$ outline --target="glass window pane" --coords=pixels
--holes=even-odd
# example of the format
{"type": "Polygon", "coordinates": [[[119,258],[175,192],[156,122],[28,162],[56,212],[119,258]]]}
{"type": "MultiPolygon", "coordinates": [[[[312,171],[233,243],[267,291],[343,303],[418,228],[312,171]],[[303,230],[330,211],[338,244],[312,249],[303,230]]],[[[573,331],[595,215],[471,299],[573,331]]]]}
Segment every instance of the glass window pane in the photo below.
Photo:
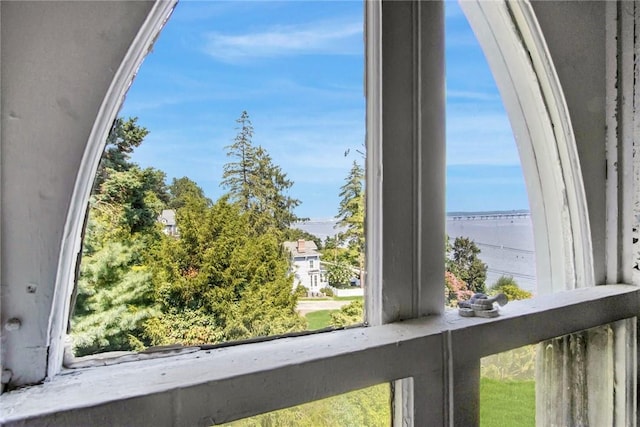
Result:
{"type": "Polygon", "coordinates": [[[289,408],[225,424],[223,426],[234,427],[278,427],[282,426],[311,427],[333,427],[337,426],[350,427],[384,427],[391,426],[391,413],[390,388],[389,384],[380,384],[375,386],[347,393],[289,408]]]}
{"type": "Polygon", "coordinates": [[[481,426],[491,427],[502,426],[535,426],[535,373],[537,345],[531,345],[486,357],[481,360],[480,400],[480,420],[481,426]]]}
{"type": "Polygon", "coordinates": [[[151,346],[175,344],[210,344],[362,322],[364,182],[363,6],[356,2],[180,2],[136,76],[106,144],[92,191],[70,332],[77,356],[109,351],[137,351],[151,346]],[[356,298],[350,313],[341,313],[341,307],[352,302],[343,298],[356,298]],[[307,313],[325,312],[321,320],[306,318],[307,313]]]}
{"type": "Polygon", "coordinates": [[[446,2],[447,120],[447,212],[445,254],[446,273],[445,282],[446,303],[451,307],[457,307],[458,301],[468,299],[475,293],[493,294],[503,292],[512,300],[528,297],[536,292],[536,266],[532,220],[518,150],[501,97],[483,52],[466,18],[457,2],[446,2]]]}

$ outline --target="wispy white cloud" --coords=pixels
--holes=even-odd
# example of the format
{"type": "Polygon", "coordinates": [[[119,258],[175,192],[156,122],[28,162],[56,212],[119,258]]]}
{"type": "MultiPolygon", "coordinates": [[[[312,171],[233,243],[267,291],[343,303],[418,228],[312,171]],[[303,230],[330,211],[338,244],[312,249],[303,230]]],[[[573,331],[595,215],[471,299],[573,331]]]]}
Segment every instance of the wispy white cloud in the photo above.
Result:
{"type": "Polygon", "coordinates": [[[494,92],[463,91],[457,90],[448,90],[446,94],[448,100],[452,100],[473,101],[488,101],[493,102],[500,101],[500,95],[494,92]]]}
{"type": "Polygon", "coordinates": [[[155,94],[150,94],[152,95],[145,99],[137,99],[127,103],[126,108],[126,114],[136,116],[141,114],[142,112],[152,110],[165,109],[189,102],[198,101],[209,99],[209,97],[200,95],[198,96],[173,95],[155,94]]]}
{"type": "Polygon", "coordinates": [[[300,25],[282,26],[275,26],[262,31],[251,32],[242,34],[227,34],[212,32],[205,34],[205,43],[204,50],[207,54],[220,61],[234,63],[245,62],[255,59],[307,54],[323,54],[356,55],[363,53],[363,24],[361,19],[337,19],[329,21],[318,21],[300,25]]]}
{"type": "MultiPolygon", "coordinates": [[[[358,110],[343,110],[313,114],[279,110],[258,114],[252,118],[256,133],[252,142],[267,149],[273,159],[296,184],[293,191],[297,192],[309,185],[318,190],[328,187],[337,189],[343,181],[355,156],[344,157],[344,152],[348,149],[354,150],[360,148],[364,139],[364,118],[358,110]]],[[[216,125],[207,130],[192,126],[182,129],[154,130],[140,148],[135,151],[135,160],[144,166],[153,166],[164,170],[170,178],[188,176],[200,184],[211,198],[217,198],[223,190],[219,187],[223,166],[227,161],[225,146],[231,143],[236,131],[232,126],[215,131],[216,125]]]]}
{"type": "Polygon", "coordinates": [[[186,89],[180,86],[172,85],[168,92],[162,91],[147,91],[144,97],[138,96],[128,100],[123,111],[125,115],[139,116],[146,112],[154,110],[173,110],[179,107],[184,107],[188,104],[205,103],[212,105],[217,102],[253,100],[263,99],[272,102],[276,99],[287,97],[298,100],[313,99],[315,103],[324,102],[365,102],[362,87],[353,85],[316,85],[302,84],[290,79],[276,78],[264,78],[261,82],[252,82],[242,87],[231,87],[219,82],[210,82],[191,88],[186,89]]]}

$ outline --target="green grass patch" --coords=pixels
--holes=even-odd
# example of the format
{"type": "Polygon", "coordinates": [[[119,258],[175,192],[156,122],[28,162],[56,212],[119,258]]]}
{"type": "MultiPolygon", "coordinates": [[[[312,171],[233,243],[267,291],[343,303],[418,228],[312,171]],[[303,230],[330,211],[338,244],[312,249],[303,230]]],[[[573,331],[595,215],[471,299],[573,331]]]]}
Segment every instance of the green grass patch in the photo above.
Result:
{"type": "Polygon", "coordinates": [[[363,300],[363,297],[361,296],[346,296],[344,297],[334,297],[333,299],[337,301],[350,301],[359,300],[363,300]]]}
{"type": "Polygon", "coordinates": [[[535,426],[535,381],[530,380],[520,381],[504,381],[485,378],[481,378],[480,389],[480,425],[483,427],[508,427],[517,426],[522,427],[531,426],[535,426]]]}
{"type": "Polygon", "coordinates": [[[320,310],[318,311],[311,312],[305,315],[308,323],[308,330],[314,330],[321,329],[326,327],[331,326],[331,313],[340,310],[320,310]]]}

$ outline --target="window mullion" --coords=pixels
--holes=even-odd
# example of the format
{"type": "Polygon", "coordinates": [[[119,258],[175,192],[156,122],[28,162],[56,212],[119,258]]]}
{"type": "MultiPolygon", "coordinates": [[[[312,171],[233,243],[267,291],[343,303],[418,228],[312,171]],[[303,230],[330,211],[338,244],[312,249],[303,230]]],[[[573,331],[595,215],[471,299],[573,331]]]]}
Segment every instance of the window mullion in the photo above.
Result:
{"type": "MultiPolygon", "coordinates": [[[[69,371],[41,385],[6,393],[0,401],[0,424],[13,425],[28,421],[34,424],[85,425],[93,416],[103,417],[107,412],[112,425],[140,425],[141,415],[153,414],[155,425],[191,425],[221,423],[299,404],[384,382],[413,377],[413,387],[404,390],[413,392],[414,400],[404,400],[395,409],[406,408],[402,425],[465,425],[454,418],[463,411],[465,403],[459,401],[474,390],[473,360],[491,354],[632,317],[639,311],[640,291],[637,287],[616,285],[587,288],[513,303],[506,306],[501,316],[493,319],[463,318],[453,313],[374,327],[354,329],[197,352],[173,357],[69,371]],[[451,354],[451,369],[442,370],[442,354],[451,354]],[[444,376],[453,378],[442,387],[444,376]]],[[[618,347],[629,349],[632,342],[618,342],[618,347]]]]}
{"type": "Polygon", "coordinates": [[[450,377],[451,377],[450,385],[455,394],[449,406],[453,425],[470,426],[478,426],[480,423],[480,358],[476,358],[466,361],[455,361],[450,377]]]}
{"type": "MultiPolygon", "coordinates": [[[[369,236],[383,240],[375,248],[381,248],[381,277],[371,277],[379,283],[370,282],[372,286],[380,286],[382,295],[380,319],[371,323],[384,323],[444,312],[444,294],[443,290],[444,270],[443,252],[445,217],[445,117],[444,60],[444,12],[442,3],[414,1],[403,2],[383,1],[381,5],[382,32],[381,73],[384,77],[378,99],[368,99],[372,103],[381,102],[382,138],[378,146],[372,147],[382,161],[382,170],[375,169],[369,173],[374,199],[383,206],[381,212],[374,209],[370,216],[381,215],[382,218],[370,218],[378,227],[370,231],[369,236]],[[381,232],[381,236],[374,236],[371,232],[381,232]]],[[[368,76],[368,87],[376,83],[368,76]]]]}
{"type": "MultiPolygon", "coordinates": [[[[409,1],[405,2],[382,1],[365,3],[367,56],[367,134],[368,162],[367,177],[368,199],[368,243],[367,264],[369,292],[367,321],[374,325],[444,312],[444,270],[443,253],[445,218],[445,108],[444,55],[444,5],[440,2],[409,1]]],[[[395,383],[395,423],[422,425],[437,423],[436,418],[444,420],[443,405],[426,405],[426,395],[440,395],[445,384],[417,376],[413,381],[402,380],[395,383]],[[418,393],[414,406],[413,387],[418,393]]]]}

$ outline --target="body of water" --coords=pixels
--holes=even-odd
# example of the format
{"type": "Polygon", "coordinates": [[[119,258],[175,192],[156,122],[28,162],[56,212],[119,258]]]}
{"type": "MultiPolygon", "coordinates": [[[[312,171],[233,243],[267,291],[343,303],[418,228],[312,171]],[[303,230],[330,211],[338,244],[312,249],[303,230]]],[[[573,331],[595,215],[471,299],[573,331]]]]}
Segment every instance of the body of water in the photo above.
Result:
{"type": "MultiPolygon", "coordinates": [[[[536,266],[531,215],[525,211],[514,211],[512,212],[501,212],[451,213],[447,216],[446,231],[452,241],[458,236],[470,238],[475,242],[481,251],[480,257],[488,266],[486,286],[492,286],[500,276],[512,276],[521,288],[535,293],[536,287],[536,266]]],[[[297,227],[319,237],[324,241],[329,236],[333,236],[341,230],[336,228],[337,220],[333,219],[317,219],[299,223],[297,227]]]]}
{"type": "Polygon", "coordinates": [[[487,213],[477,214],[451,215],[447,217],[446,226],[447,233],[452,241],[458,236],[470,238],[475,242],[481,251],[479,256],[488,266],[486,285],[490,288],[500,276],[512,276],[521,288],[535,293],[536,287],[536,266],[532,224],[530,215],[526,213],[487,213]]]}

